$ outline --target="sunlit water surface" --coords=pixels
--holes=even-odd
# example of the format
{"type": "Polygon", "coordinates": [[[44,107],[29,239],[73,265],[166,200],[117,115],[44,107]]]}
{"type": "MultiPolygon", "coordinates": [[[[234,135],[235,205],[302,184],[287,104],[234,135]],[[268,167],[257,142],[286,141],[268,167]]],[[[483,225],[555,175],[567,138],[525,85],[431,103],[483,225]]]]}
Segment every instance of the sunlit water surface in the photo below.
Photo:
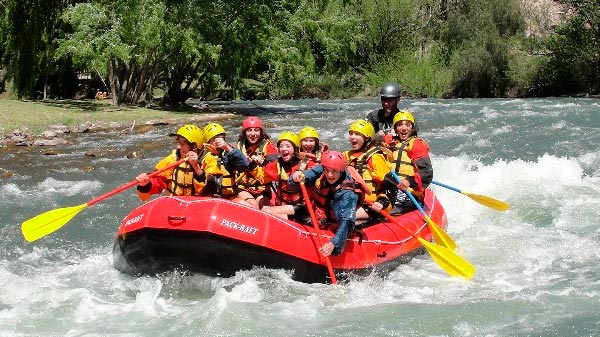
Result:
{"type": "MultiPolygon", "coordinates": [[[[21,222],[50,209],[82,204],[133,179],[140,172],[147,171],[174,146],[168,135],[177,126],[162,126],[142,134],[131,133],[131,128],[70,138],[73,144],[55,149],[59,155],[41,155],[46,149],[31,148],[0,155],[0,169],[15,173],[0,180],[0,336],[600,336],[600,156],[600,101],[591,99],[548,99],[524,99],[408,100],[400,105],[416,114],[422,135],[430,145],[436,180],[471,192],[505,200],[513,206],[508,212],[495,212],[460,194],[434,186],[448,213],[449,233],[461,247],[463,256],[479,268],[472,282],[448,277],[427,255],[420,256],[383,278],[374,275],[341,285],[306,284],[293,281],[288,271],[261,269],[243,271],[230,278],[217,278],[173,272],[156,277],[132,277],[121,274],[112,267],[112,241],[120,221],[139,201],[132,189],[83,210],[63,228],[34,243],[25,243],[20,230],[21,222]],[[144,159],[126,159],[127,153],[142,150],[144,159]],[[99,154],[95,157],[83,155],[91,149],[99,154]]],[[[306,125],[315,126],[332,149],[348,149],[347,130],[350,123],[378,106],[377,99],[264,101],[211,104],[216,111],[237,111],[241,116],[223,122],[233,143],[244,114],[259,114],[274,138],[284,130],[297,130],[306,125]]]]}

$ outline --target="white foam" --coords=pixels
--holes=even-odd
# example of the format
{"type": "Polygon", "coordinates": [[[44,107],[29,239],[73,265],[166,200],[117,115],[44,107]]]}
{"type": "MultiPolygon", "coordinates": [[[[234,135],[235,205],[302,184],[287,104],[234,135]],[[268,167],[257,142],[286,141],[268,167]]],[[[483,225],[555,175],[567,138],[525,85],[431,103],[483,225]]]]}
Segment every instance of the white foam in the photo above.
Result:
{"type": "Polygon", "coordinates": [[[84,195],[88,195],[93,194],[96,189],[98,189],[102,186],[102,182],[96,181],[83,180],[79,181],[59,180],[50,177],[46,179],[38,184],[37,188],[40,193],[46,194],[59,194],[67,196],[84,195]]]}

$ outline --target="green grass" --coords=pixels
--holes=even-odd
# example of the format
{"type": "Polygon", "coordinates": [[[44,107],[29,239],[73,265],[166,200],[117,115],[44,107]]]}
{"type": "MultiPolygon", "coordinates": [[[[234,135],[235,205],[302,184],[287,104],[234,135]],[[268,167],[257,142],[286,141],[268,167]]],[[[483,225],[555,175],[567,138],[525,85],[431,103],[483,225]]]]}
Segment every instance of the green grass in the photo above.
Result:
{"type": "Polygon", "coordinates": [[[191,121],[198,117],[201,113],[196,110],[190,109],[178,111],[159,110],[137,107],[125,107],[115,108],[110,101],[85,100],[39,101],[26,101],[10,99],[0,99],[0,135],[6,135],[17,129],[25,129],[30,133],[38,134],[47,129],[51,125],[57,125],[76,126],[88,121],[97,124],[107,124],[111,122],[122,124],[142,124],[147,121],[156,120],[172,123],[191,121]]]}

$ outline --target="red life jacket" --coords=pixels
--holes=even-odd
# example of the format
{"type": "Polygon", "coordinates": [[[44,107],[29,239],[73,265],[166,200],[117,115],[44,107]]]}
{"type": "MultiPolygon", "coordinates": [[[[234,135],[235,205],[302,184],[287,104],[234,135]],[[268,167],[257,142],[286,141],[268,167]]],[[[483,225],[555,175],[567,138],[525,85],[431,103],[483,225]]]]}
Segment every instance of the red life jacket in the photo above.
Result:
{"type": "Polygon", "coordinates": [[[291,163],[284,163],[287,165],[282,165],[282,160],[278,158],[277,165],[277,173],[278,177],[276,193],[277,197],[276,204],[279,205],[294,205],[303,202],[301,192],[291,190],[288,184],[288,179],[292,174],[293,172],[298,170],[300,164],[298,159],[294,158],[291,163]],[[288,167],[287,171],[284,166],[288,167]]]}
{"type": "Polygon", "coordinates": [[[330,185],[327,181],[326,177],[323,175],[316,180],[314,187],[313,200],[315,208],[315,214],[319,221],[324,220],[330,220],[334,218],[333,210],[331,204],[336,191],[342,189],[353,191],[359,195],[359,202],[357,202],[357,208],[361,206],[364,199],[365,193],[361,187],[361,185],[352,179],[350,174],[346,171],[345,174],[345,179],[334,185],[330,185]]]}

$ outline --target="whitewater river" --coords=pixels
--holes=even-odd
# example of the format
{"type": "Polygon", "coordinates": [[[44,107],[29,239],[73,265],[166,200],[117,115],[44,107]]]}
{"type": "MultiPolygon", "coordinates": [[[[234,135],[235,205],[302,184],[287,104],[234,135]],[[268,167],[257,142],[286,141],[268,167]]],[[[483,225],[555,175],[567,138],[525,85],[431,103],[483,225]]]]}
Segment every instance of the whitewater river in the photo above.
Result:
{"type": "MultiPolygon", "coordinates": [[[[156,277],[133,278],[122,274],[112,267],[112,241],[121,219],[140,203],[133,188],[85,209],[59,230],[31,244],[22,239],[21,222],[52,209],[82,204],[135,178],[137,174],[148,170],[173,147],[173,139],[166,136],[177,126],[161,126],[145,133],[134,133],[131,128],[70,137],[71,145],[54,148],[58,155],[42,155],[50,149],[28,148],[0,156],[0,171],[13,173],[0,176],[0,336],[443,336],[600,336],[600,155],[600,100],[554,98],[550,99],[519,99],[407,100],[400,105],[415,112],[421,130],[420,135],[430,143],[435,179],[472,193],[483,194],[509,202],[513,209],[499,213],[455,192],[434,186],[448,213],[448,232],[461,247],[463,256],[479,269],[471,282],[450,278],[426,255],[420,256],[383,278],[374,275],[342,285],[308,284],[293,281],[287,271],[260,269],[240,272],[231,278],[215,278],[174,272],[156,277]],[[131,151],[143,151],[144,158],[126,159],[131,151]],[[91,150],[97,156],[85,156],[91,150]]],[[[242,114],[260,114],[272,136],[307,125],[315,126],[333,149],[348,149],[347,130],[351,122],[379,106],[378,99],[338,100],[263,101],[211,104],[216,111],[239,111],[240,117],[223,122],[232,142],[237,136],[242,114]]]]}

